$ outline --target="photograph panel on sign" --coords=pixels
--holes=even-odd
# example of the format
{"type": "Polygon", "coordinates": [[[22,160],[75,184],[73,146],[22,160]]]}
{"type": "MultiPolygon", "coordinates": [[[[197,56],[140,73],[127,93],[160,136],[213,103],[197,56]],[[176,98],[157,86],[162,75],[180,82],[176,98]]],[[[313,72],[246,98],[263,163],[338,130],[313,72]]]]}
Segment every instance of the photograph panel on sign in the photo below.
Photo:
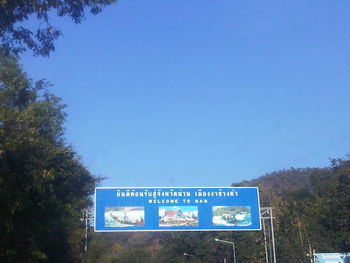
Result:
{"type": "Polygon", "coordinates": [[[196,206],[160,206],[159,209],[159,226],[161,227],[192,226],[197,226],[198,224],[198,207],[196,206]]]}
{"type": "Polygon", "coordinates": [[[251,217],[251,207],[249,206],[213,206],[212,210],[213,214],[212,221],[214,226],[248,226],[252,224],[251,217]]]}
{"type": "Polygon", "coordinates": [[[104,216],[104,223],[105,227],[133,227],[144,226],[144,207],[105,207],[104,216]]]}

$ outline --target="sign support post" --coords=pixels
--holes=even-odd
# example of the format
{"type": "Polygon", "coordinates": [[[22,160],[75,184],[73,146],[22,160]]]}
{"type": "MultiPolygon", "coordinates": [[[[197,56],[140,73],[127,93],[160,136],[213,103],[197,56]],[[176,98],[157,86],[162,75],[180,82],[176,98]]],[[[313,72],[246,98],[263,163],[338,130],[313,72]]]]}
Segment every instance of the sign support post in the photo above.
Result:
{"type": "Polygon", "coordinates": [[[265,251],[266,263],[269,263],[268,251],[267,242],[266,229],[265,222],[266,221],[262,220],[263,233],[264,239],[264,245],[265,251]]]}
{"type": "Polygon", "coordinates": [[[276,258],[275,242],[273,220],[276,217],[273,217],[273,208],[271,207],[261,207],[261,218],[263,227],[264,241],[266,257],[266,263],[269,263],[269,259],[267,245],[267,241],[265,227],[265,219],[267,222],[267,226],[269,234],[268,235],[268,243],[270,258],[270,262],[273,263],[277,263],[276,258]]]}

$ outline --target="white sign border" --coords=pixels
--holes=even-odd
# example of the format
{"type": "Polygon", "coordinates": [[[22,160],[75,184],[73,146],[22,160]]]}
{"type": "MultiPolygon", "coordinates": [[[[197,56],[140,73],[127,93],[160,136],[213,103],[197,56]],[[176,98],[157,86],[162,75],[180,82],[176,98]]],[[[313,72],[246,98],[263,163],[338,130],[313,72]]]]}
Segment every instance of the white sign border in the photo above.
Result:
{"type": "Polygon", "coordinates": [[[217,187],[211,186],[213,187],[95,187],[94,200],[94,232],[118,232],[122,233],[129,232],[208,232],[229,231],[262,231],[261,217],[260,202],[260,197],[259,188],[257,187],[217,187]],[[188,229],[190,230],[182,229],[172,229],[142,230],[96,230],[96,190],[99,189],[187,189],[185,188],[209,189],[207,188],[228,189],[233,189],[237,188],[242,189],[256,189],[257,191],[258,202],[259,224],[260,228],[256,229],[188,229]]]}

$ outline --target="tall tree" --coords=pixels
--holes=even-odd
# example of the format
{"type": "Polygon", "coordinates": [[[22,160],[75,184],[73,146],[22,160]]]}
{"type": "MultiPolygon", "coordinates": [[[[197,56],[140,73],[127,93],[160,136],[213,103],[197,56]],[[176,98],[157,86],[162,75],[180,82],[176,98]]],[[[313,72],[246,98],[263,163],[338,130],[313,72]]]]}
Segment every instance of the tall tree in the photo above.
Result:
{"type": "Polygon", "coordinates": [[[90,196],[93,192],[96,180],[83,165],[70,146],[65,142],[63,124],[65,118],[64,107],[59,98],[47,92],[45,88],[48,84],[43,80],[34,82],[22,71],[15,58],[0,55],[0,204],[0,262],[81,262],[83,229],[80,222],[81,210],[91,204],[90,196]]]}
{"type": "Polygon", "coordinates": [[[28,1],[22,0],[0,0],[0,36],[1,46],[0,51],[6,54],[10,53],[18,55],[28,49],[32,50],[35,55],[49,56],[50,52],[55,51],[54,42],[61,34],[61,31],[53,26],[50,21],[50,17],[55,11],[59,17],[67,16],[75,23],[80,23],[84,17],[88,9],[92,14],[96,14],[102,11],[102,7],[110,5],[118,0],[32,0],[28,1]],[[28,27],[24,27],[21,23],[29,19],[30,17],[34,17],[38,20],[40,27],[33,31],[28,27]]]}

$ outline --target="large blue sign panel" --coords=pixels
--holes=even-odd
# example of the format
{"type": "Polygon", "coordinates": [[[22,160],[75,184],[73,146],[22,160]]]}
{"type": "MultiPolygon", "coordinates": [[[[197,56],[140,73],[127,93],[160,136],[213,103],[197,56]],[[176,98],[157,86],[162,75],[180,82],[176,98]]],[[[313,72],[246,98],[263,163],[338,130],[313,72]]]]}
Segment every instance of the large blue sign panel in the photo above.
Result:
{"type": "Polygon", "coordinates": [[[350,263],[350,253],[317,253],[316,255],[315,253],[316,262],[319,263],[350,263]]]}
{"type": "Polygon", "coordinates": [[[252,187],[231,187],[213,188],[209,187],[197,188],[110,188],[98,187],[95,191],[95,231],[99,232],[122,231],[193,231],[216,230],[260,230],[260,212],[258,188],[252,187]]]}

